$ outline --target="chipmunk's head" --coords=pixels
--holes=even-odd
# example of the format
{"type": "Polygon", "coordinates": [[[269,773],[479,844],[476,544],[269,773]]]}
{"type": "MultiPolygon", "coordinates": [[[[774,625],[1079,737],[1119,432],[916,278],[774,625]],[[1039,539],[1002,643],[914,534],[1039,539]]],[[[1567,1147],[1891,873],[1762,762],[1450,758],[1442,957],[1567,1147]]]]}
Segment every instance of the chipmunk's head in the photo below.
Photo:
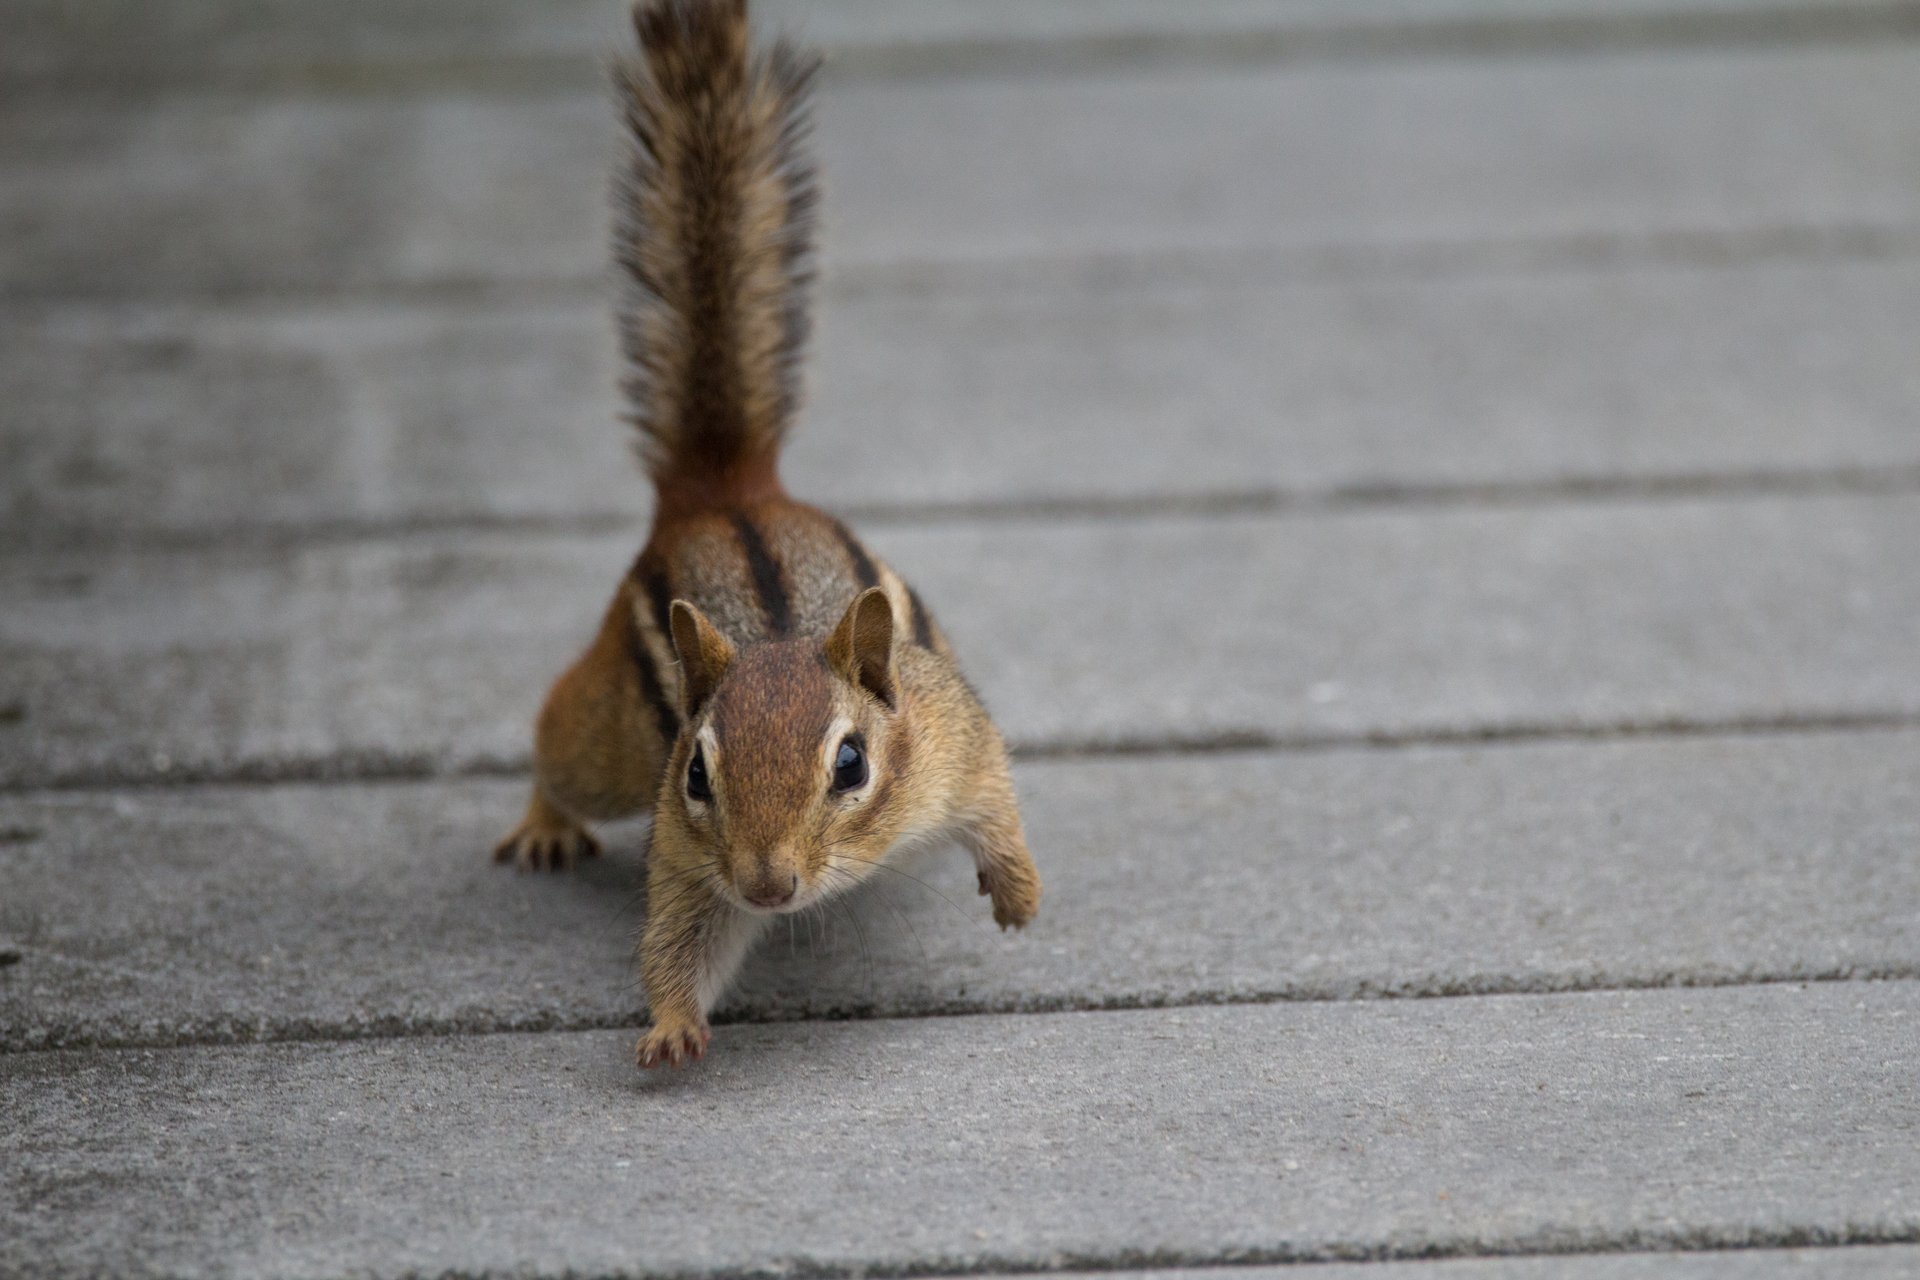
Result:
{"type": "Polygon", "coordinates": [[[877,587],[857,597],[827,640],[770,641],[737,650],[696,607],[680,599],[671,606],[671,634],[680,664],[684,727],[669,761],[655,822],[669,821],[710,861],[723,893],[750,911],[779,912],[801,909],[837,887],[864,878],[899,834],[891,815],[912,743],[899,724],[900,694],[895,661],[895,621],[889,598],[877,587]]]}

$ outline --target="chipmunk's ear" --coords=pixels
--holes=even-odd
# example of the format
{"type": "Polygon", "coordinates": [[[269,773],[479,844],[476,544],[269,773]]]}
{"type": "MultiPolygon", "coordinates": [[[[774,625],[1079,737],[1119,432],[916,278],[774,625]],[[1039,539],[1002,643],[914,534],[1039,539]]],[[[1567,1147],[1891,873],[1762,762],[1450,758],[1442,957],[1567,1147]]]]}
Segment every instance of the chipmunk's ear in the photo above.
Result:
{"type": "Polygon", "coordinates": [[[863,591],[851,604],[839,624],[826,642],[825,651],[830,666],[843,678],[869,691],[890,709],[898,708],[898,692],[894,656],[894,617],[891,601],[883,589],[876,586],[863,591]]]}
{"type": "Polygon", "coordinates": [[[671,639],[681,667],[681,693],[683,714],[689,721],[695,716],[722,679],[735,656],[735,649],[698,608],[684,600],[675,599],[670,608],[671,639]]]}

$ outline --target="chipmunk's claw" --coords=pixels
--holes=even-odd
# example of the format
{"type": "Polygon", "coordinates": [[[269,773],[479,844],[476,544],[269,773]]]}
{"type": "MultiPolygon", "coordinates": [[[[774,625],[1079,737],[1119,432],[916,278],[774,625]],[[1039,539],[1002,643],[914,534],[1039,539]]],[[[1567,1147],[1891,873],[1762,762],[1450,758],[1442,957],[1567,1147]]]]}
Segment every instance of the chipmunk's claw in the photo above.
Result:
{"type": "Polygon", "coordinates": [[[602,851],[599,842],[587,832],[577,827],[536,827],[523,824],[495,847],[493,856],[496,862],[513,862],[520,872],[545,870],[555,872],[572,869],[581,859],[599,857],[602,851]]]}
{"type": "Polygon", "coordinates": [[[982,871],[979,876],[981,894],[992,897],[994,921],[1003,929],[1022,928],[1036,916],[1041,896],[1041,889],[1037,877],[998,876],[982,871]]]}
{"type": "Polygon", "coordinates": [[[665,1065],[677,1067],[702,1058],[711,1039],[711,1030],[703,1026],[681,1025],[657,1026],[649,1029],[636,1045],[636,1062],[643,1070],[665,1065]]]}

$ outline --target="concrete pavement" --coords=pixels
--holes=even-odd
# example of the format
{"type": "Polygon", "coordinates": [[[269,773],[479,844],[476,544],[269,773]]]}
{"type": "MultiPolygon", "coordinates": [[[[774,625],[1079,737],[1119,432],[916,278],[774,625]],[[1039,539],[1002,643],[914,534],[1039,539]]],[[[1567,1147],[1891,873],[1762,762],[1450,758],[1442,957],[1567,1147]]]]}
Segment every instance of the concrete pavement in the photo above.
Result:
{"type": "MultiPolygon", "coordinates": [[[[1047,514],[871,528],[873,545],[921,587],[1017,750],[1069,751],[1633,730],[1675,725],[1904,724],[1920,716],[1920,584],[1905,551],[1920,542],[1920,497],[1750,494],[1592,503],[1402,505],[1306,514],[1157,515],[1126,519],[1047,514]],[[1037,566],[1058,566],[1041,589],[1009,591],[1037,566]]],[[[0,584],[32,607],[0,620],[8,679],[0,693],[21,708],[0,761],[0,783],[15,786],[161,778],[287,778],[495,772],[525,764],[529,724],[549,678],[583,646],[642,535],[638,527],[593,536],[457,529],[342,542],[256,543],[242,536],[214,549],[0,555],[0,584]]]]}
{"type": "MultiPolygon", "coordinates": [[[[1373,498],[1494,499],[1727,488],[1907,487],[1920,459],[1909,411],[1920,385],[1907,336],[1920,326],[1920,269],[1907,257],[1798,261],[1779,244],[1771,257],[1715,264],[1674,260],[1408,271],[1375,265],[1303,276],[1269,260],[1214,265],[1146,259],[1110,276],[1057,266],[1051,278],[956,270],[911,290],[826,284],[807,426],[792,444],[792,485],[837,510],[910,522],[931,514],[1078,505],[1092,510],[1234,503],[1333,507],[1373,498]],[[875,437],[900,442],[848,469],[841,460],[875,437]],[[1147,423],[1113,448],[1118,422],[1147,423]]],[[[546,300],[194,301],[143,307],[75,302],[0,319],[0,394],[35,408],[38,434],[13,441],[0,482],[0,532],[38,547],[114,538],[204,543],[241,532],[368,534],[436,524],[625,527],[640,507],[625,440],[606,426],[617,412],[617,368],[605,303],[589,288],[546,300]]]]}
{"type": "Polygon", "coordinates": [[[698,1073],[639,1076],[626,1032],[6,1057],[0,1087],[30,1165],[0,1217],[11,1245],[55,1275],[130,1270],[291,1275],[536,1273],[643,1274],[865,1273],[913,1260],[930,1272],[1530,1251],[1908,1241],[1920,1220],[1920,1103],[1902,1066],[1920,1052],[1920,983],[1554,996],[838,1022],[723,1029],[698,1073]]]}
{"type": "MultiPolygon", "coordinates": [[[[1549,245],[1571,253],[1672,237],[1750,239],[1813,231],[1870,244],[1910,244],[1920,186],[1909,146],[1920,112],[1909,92],[1920,54],[1904,41],[1729,50],[1684,48],[1651,55],[1154,68],[1079,75],[852,80],[821,96],[816,114],[820,156],[833,195],[821,238],[826,270],[882,282],[934,268],[1162,255],[1367,255],[1549,245]]],[[[169,94],[133,113],[94,95],[50,105],[33,98],[0,110],[0,160],[17,178],[0,192],[0,215],[14,231],[0,260],[0,287],[26,298],[440,289],[457,293],[604,280],[607,173],[615,152],[614,120],[598,87],[529,95],[456,92],[418,96],[169,94]]]]}
{"type": "MultiPolygon", "coordinates": [[[[1001,936],[979,909],[967,860],[950,850],[912,861],[852,902],[776,932],[723,1012],[731,1020],[934,1014],[1920,976],[1914,952],[1920,861],[1910,855],[1920,816],[1920,734],[1907,731],[1055,761],[1018,769],[1030,838],[1047,852],[1047,915],[1027,936],[1001,936]]],[[[517,879],[477,859],[523,796],[521,781],[162,788],[0,795],[14,894],[0,928],[30,955],[0,994],[0,1049],[625,1026],[640,1016],[629,939],[642,915],[638,829],[616,829],[608,858],[570,876],[517,879]]]]}

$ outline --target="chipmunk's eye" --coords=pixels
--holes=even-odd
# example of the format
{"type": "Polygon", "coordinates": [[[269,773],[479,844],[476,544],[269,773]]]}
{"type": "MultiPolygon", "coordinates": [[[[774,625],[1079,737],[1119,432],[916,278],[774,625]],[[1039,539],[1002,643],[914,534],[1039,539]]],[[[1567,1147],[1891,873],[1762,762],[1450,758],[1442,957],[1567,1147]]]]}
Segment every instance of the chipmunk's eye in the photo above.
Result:
{"type": "Polygon", "coordinates": [[[837,793],[849,792],[863,785],[868,779],[868,768],[865,754],[856,738],[850,737],[843,740],[836,753],[833,775],[833,791],[837,793]]]}
{"type": "Polygon", "coordinates": [[[688,766],[686,782],[686,794],[691,799],[704,802],[712,801],[712,793],[702,749],[697,744],[688,766]]]}

